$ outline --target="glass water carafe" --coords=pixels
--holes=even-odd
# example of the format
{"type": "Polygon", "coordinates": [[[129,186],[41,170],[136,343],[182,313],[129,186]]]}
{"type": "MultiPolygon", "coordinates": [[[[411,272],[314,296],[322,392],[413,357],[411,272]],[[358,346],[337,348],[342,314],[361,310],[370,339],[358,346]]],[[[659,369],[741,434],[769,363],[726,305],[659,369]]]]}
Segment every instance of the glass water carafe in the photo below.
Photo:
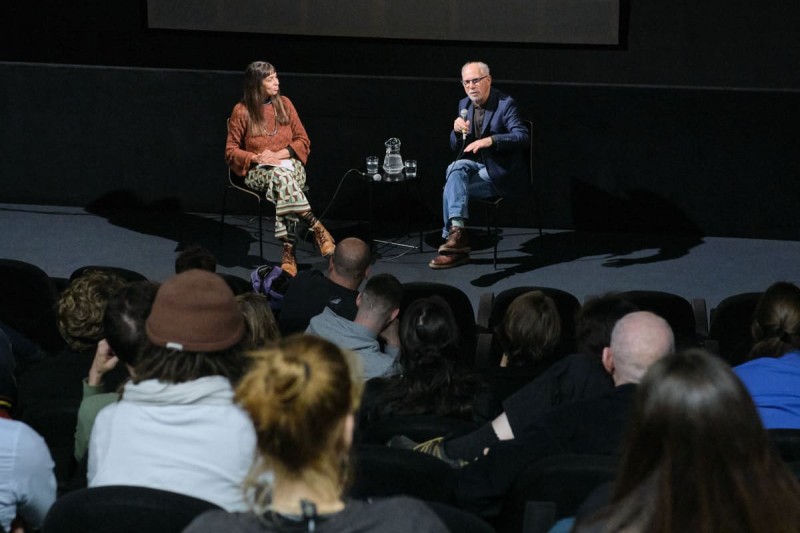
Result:
{"type": "Polygon", "coordinates": [[[397,177],[402,175],[403,171],[403,161],[400,152],[401,141],[396,138],[391,138],[385,141],[386,153],[383,165],[384,172],[388,176],[397,177]]]}

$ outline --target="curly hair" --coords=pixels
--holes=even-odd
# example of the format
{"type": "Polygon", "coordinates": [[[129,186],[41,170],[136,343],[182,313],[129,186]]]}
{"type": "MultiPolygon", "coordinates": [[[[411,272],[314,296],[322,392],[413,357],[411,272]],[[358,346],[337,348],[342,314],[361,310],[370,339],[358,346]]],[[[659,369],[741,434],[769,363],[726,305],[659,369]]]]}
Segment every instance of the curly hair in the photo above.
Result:
{"type": "Polygon", "coordinates": [[[126,285],[126,281],[117,275],[98,270],[89,270],[79,277],[72,281],[62,294],[57,304],[58,326],[61,335],[72,350],[83,351],[91,349],[105,336],[103,322],[106,305],[110,297],[126,285]]]}

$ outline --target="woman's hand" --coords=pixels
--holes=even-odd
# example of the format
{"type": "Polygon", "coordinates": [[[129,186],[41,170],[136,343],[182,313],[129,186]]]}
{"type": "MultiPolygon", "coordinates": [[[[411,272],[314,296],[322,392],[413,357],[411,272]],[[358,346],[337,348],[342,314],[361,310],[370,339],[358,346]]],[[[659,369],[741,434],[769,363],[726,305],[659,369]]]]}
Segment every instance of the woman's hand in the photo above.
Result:
{"type": "Polygon", "coordinates": [[[102,376],[107,372],[115,368],[119,361],[118,357],[114,353],[106,339],[102,339],[98,343],[94,359],[88,375],[87,384],[94,386],[98,386],[102,384],[102,376]]]}
{"type": "Polygon", "coordinates": [[[267,149],[255,156],[252,160],[258,164],[276,165],[274,166],[280,165],[280,159],[275,152],[274,152],[267,149]]]}

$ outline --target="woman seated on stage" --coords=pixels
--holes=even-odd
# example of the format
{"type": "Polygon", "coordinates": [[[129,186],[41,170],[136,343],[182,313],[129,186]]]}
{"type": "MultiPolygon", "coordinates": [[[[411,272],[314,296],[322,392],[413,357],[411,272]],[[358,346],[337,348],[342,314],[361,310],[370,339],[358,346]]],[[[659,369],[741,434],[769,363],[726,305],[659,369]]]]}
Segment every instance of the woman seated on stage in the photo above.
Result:
{"type": "Polygon", "coordinates": [[[278,76],[274,67],[269,63],[258,61],[250,64],[245,71],[244,88],[244,98],[234,107],[229,121],[225,157],[227,164],[236,175],[244,177],[244,183],[249,187],[264,193],[267,200],[275,205],[275,237],[283,242],[282,269],[293,275],[297,272],[294,250],[294,227],[300,218],[314,231],[316,242],[323,256],[330,256],[336,248],[332,237],[313,213],[303,190],[306,180],[305,166],[310,150],[310,141],[291,101],[280,93],[278,76]]]}
{"type": "Polygon", "coordinates": [[[370,501],[356,501],[343,498],[356,409],[359,404],[363,381],[355,354],[343,351],[330,342],[312,336],[296,335],[253,353],[253,365],[238,387],[236,398],[252,419],[256,429],[260,454],[251,472],[246,488],[253,497],[252,513],[227,514],[223,511],[211,511],[199,516],[184,533],[311,531],[321,533],[341,531],[443,533],[448,531],[436,515],[422,503],[407,497],[399,497],[370,501]]]}
{"type": "Polygon", "coordinates": [[[578,532],[672,532],[681,531],[733,533],[771,533],[800,531],[800,484],[772,448],[749,394],[724,361],[698,349],[664,357],[650,368],[639,386],[622,455],[622,461],[610,505],[574,528],[578,532]]]}

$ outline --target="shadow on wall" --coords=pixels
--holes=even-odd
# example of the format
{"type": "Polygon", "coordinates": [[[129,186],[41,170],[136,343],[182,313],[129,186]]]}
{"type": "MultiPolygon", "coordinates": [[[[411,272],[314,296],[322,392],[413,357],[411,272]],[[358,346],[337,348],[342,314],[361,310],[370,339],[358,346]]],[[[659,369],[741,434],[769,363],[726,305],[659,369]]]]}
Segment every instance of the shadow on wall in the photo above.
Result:
{"type": "MultiPolygon", "coordinates": [[[[501,268],[478,277],[470,283],[479,287],[488,287],[503,279],[540,268],[590,257],[605,256],[602,266],[610,268],[621,268],[633,265],[654,263],[684,257],[693,248],[703,243],[703,233],[678,207],[652,192],[630,191],[620,197],[575,179],[572,199],[575,230],[548,234],[525,241],[518,249],[519,254],[513,257],[501,257],[497,262],[501,268]],[[647,254],[633,257],[639,251],[647,254]]],[[[474,259],[473,263],[491,263],[491,259],[483,260],[474,259]]]]}
{"type": "Polygon", "coordinates": [[[577,179],[572,179],[571,200],[574,226],[577,231],[587,230],[615,232],[701,236],[703,231],[678,206],[653,192],[640,189],[623,191],[617,194],[613,194],[587,182],[577,179]]]}
{"type": "MultiPolygon", "coordinates": [[[[210,250],[216,257],[219,265],[227,267],[241,266],[250,269],[264,262],[256,255],[250,255],[250,246],[256,239],[254,235],[237,225],[227,224],[221,225],[218,219],[213,219],[183,211],[179,199],[170,197],[147,203],[132,191],[124,190],[116,190],[105,194],[89,203],[85,208],[89,213],[106,218],[111,224],[144,234],[157,236],[170,240],[176,241],[176,251],[181,251],[187,244],[198,244],[210,250]],[[224,240],[220,238],[224,230],[224,240]]],[[[255,229],[257,236],[257,223],[254,223],[255,229]]]]}

